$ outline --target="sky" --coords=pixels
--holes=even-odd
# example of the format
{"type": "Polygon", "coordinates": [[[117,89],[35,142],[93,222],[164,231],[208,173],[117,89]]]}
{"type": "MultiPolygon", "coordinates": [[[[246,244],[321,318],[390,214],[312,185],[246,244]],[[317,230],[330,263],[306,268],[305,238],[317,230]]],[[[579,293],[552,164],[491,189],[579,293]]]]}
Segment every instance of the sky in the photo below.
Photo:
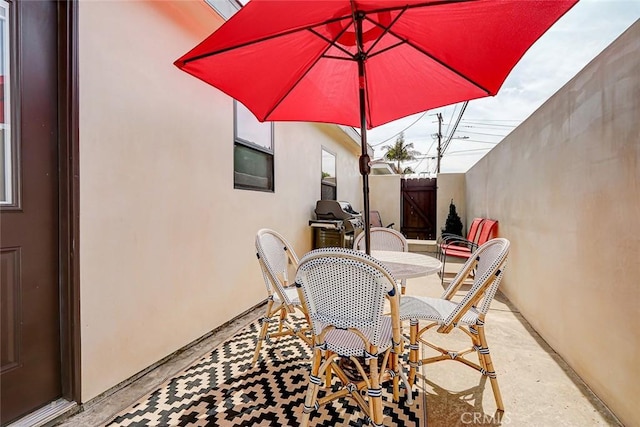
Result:
{"type": "Polygon", "coordinates": [[[400,132],[404,131],[405,143],[413,143],[415,149],[421,153],[417,161],[405,163],[417,172],[435,172],[437,145],[435,136],[438,131],[437,113],[441,113],[443,118],[442,130],[444,142],[448,136],[452,137],[441,161],[441,172],[465,172],[571,79],[640,17],[640,0],[581,0],[531,47],[512,71],[496,96],[469,101],[453,135],[451,133],[462,109],[463,103],[453,105],[406,117],[368,131],[368,142],[374,149],[374,158],[381,158],[386,151],[383,147],[394,143],[400,132]]]}

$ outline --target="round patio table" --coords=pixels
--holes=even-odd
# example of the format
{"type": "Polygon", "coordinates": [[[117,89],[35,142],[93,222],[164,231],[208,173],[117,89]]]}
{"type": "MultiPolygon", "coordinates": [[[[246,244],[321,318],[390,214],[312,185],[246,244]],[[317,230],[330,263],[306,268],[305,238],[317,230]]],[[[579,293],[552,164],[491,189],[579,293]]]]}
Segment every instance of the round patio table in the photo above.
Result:
{"type": "Polygon", "coordinates": [[[400,280],[424,276],[436,273],[442,268],[442,262],[433,257],[416,253],[392,251],[372,250],[371,256],[384,264],[395,278],[400,280]]]}
{"type": "MultiPolygon", "coordinates": [[[[442,262],[433,257],[416,253],[408,252],[372,250],[370,255],[385,265],[394,278],[398,280],[420,277],[436,273],[442,268],[442,262]]],[[[346,358],[341,358],[339,364],[349,379],[353,381],[357,381],[361,380],[360,375],[352,361],[346,358]]],[[[363,358],[359,358],[367,371],[369,371],[363,358]]]]}

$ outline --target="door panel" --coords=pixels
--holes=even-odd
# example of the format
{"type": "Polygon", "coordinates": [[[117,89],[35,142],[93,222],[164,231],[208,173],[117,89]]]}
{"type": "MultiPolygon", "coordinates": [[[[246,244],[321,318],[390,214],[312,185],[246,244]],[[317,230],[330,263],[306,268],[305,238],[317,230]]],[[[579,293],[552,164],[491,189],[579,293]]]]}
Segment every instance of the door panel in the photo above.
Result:
{"type": "Polygon", "coordinates": [[[407,238],[424,240],[435,239],[436,235],[436,213],[437,183],[437,179],[402,179],[401,183],[402,205],[402,218],[401,231],[407,238]]]}
{"type": "Polygon", "coordinates": [[[59,287],[58,194],[57,63],[57,7],[54,1],[11,1],[9,5],[9,13],[13,20],[9,34],[12,53],[8,62],[14,66],[9,69],[10,82],[5,81],[11,88],[9,99],[3,98],[4,115],[10,117],[10,139],[13,150],[13,163],[8,171],[4,162],[3,176],[16,184],[16,202],[10,207],[3,207],[0,217],[0,233],[2,272],[2,319],[1,415],[1,422],[5,423],[28,413],[61,396],[59,287]]]}

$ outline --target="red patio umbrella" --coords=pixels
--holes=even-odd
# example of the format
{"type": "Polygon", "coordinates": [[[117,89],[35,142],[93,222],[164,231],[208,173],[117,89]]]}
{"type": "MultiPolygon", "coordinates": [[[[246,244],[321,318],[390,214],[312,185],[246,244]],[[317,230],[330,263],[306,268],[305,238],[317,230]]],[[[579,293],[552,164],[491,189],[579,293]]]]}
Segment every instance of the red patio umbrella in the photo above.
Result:
{"type": "Polygon", "coordinates": [[[211,35],[175,62],[177,67],[214,86],[242,103],[261,121],[306,121],[342,124],[361,128],[361,146],[360,171],[363,181],[366,251],[370,254],[368,179],[370,169],[365,130],[414,113],[466,100],[495,95],[511,70],[530,46],[568,10],[575,4],[576,0],[252,0],[211,35]]]}

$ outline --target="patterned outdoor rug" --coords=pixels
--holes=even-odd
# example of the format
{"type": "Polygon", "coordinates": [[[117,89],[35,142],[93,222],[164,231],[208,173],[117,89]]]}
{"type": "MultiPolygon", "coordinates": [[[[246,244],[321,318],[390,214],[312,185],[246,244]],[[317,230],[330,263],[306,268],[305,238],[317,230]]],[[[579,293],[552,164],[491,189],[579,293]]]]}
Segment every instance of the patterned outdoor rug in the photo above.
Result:
{"type": "MultiPolygon", "coordinates": [[[[311,354],[309,347],[297,337],[284,337],[263,346],[261,358],[254,368],[250,367],[259,326],[259,322],[254,322],[225,343],[179,374],[116,416],[108,426],[298,426],[307,388],[311,354]]],[[[426,407],[423,393],[418,393],[414,387],[414,404],[410,407],[406,405],[404,388],[401,388],[400,403],[392,403],[390,386],[384,393],[384,425],[406,427],[426,426],[426,407]]],[[[333,401],[312,414],[310,426],[366,426],[364,415],[353,401],[347,398],[333,401]]]]}

